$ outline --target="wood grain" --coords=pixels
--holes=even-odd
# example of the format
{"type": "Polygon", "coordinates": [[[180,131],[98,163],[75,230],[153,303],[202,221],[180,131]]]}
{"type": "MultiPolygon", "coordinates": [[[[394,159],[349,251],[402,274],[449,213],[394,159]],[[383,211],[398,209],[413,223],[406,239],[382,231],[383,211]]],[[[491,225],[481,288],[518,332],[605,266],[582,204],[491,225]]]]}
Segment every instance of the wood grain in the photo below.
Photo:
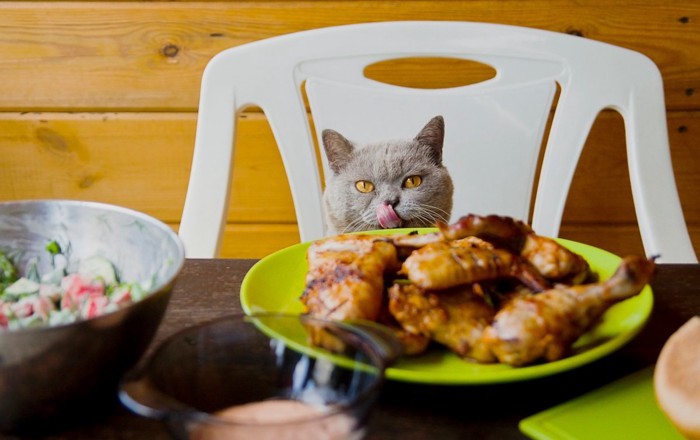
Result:
{"type": "MultiPolygon", "coordinates": [[[[129,206],[170,222],[179,221],[186,191],[193,147],[196,115],[186,113],[46,114],[0,115],[0,152],[4,184],[0,188],[0,200],[46,197],[59,197],[101,200],[129,206]]],[[[577,170],[565,214],[565,222],[578,222],[635,223],[624,148],[624,130],[621,119],[614,114],[603,114],[594,126],[577,170]]],[[[252,114],[239,119],[229,220],[233,222],[294,223],[295,219],[292,200],[283,166],[267,121],[262,114],[252,114]]],[[[700,187],[700,149],[700,119],[694,113],[680,112],[669,116],[672,156],[682,202],[689,222],[700,223],[700,200],[695,189],[700,187]]]]}
{"type": "MultiPolygon", "coordinates": [[[[187,188],[194,141],[196,115],[175,113],[65,114],[48,113],[15,115],[0,120],[0,153],[5,184],[0,187],[0,200],[46,197],[98,200],[129,206],[170,222],[179,221],[187,188]]],[[[239,125],[240,142],[236,151],[230,219],[240,222],[295,222],[292,200],[283,166],[267,122],[261,115],[243,119],[239,125]]]]}
{"type": "MultiPolygon", "coordinates": [[[[175,2],[0,2],[0,67],[0,110],[87,110],[192,111],[196,109],[201,72],[210,58],[223,49],[281,34],[321,27],[354,23],[394,20],[457,20],[492,22],[533,27],[576,35],[637,50],[647,55],[660,66],[665,82],[669,109],[696,109],[700,105],[700,62],[700,4],[696,0],[616,2],[601,0],[584,2],[559,0],[507,1],[338,1],[175,2]]],[[[440,71],[418,73],[428,78],[439,77],[440,71]]],[[[414,75],[408,82],[427,81],[414,75]]]]}

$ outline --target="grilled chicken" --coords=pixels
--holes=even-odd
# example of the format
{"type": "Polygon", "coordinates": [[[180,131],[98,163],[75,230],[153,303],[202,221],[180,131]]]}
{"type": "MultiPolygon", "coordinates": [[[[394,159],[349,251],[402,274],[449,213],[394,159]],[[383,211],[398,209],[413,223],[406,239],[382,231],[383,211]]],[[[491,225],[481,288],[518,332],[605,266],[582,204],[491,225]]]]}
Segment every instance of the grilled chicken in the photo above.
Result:
{"type": "Polygon", "coordinates": [[[442,291],[423,291],[416,286],[397,283],[389,289],[389,309],[396,319],[408,332],[428,336],[433,340],[446,346],[460,356],[484,363],[496,361],[514,366],[526,365],[541,359],[552,361],[564,357],[574,342],[594,325],[607,309],[616,303],[639,293],[650,280],[654,267],[653,261],[638,257],[627,257],[621,264],[617,271],[610,279],[603,282],[569,287],[561,286],[536,294],[531,292],[512,294],[498,310],[493,307],[469,285],[442,291]]]}
{"type": "Polygon", "coordinates": [[[518,256],[504,249],[495,249],[474,245],[466,245],[461,242],[436,242],[427,245],[413,252],[403,263],[401,272],[407,275],[408,279],[420,288],[426,290],[437,290],[446,289],[460,285],[506,277],[512,277],[516,278],[535,291],[540,291],[549,287],[548,282],[531,266],[518,256]]]}
{"type": "Polygon", "coordinates": [[[652,259],[633,256],[624,259],[612,277],[606,281],[576,286],[561,286],[541,293],[516,296],[505,304],[497,313],[492,324],[485,330],[483,341],[500,362],[516,366],[527,364],[540,359],[551,361],[562,358],[576,340],[596,323],[606,310],[616,303],[638,294],[651,279],[655,265],[652,259]]]}
{"type": "Polygon", "coordinates": [[[486,302],[484,298],[473,291],[471,286],[463,286],[439,292],[424,292],[415,285],[396,283],[389,290],[389,311],[409,334],[421,335],[448,347],[460,356],[480,362],[493,362],[495,359],[488,348],[482,341],[482,334],[494,318],[495,309],[486,302]]]}
{"type": "Polygon", "coordinates": [[[442,223],[438,224],[439,229],[445,240],[454,240],[471,236],[475,236],[494,244],[499,248],[506,249],[523,258],[531,264],[544,277],[550,280],[572,284],[578,284],[593,280],[589,265],[583,257],[565,248],[553,239],[537,235],[527,224],[509,217],[493,215],[481,216],[472,214],[460,218],[456,222],[449,225],[442,223]]]}
{"type": "MultiPolygon", "coordinates": [[[[319,240],[311,244],[307,252],[308,271],[306,277],[306,287],[300,299],[309,315],[318,318],[341,321],[352,320],[364,320],[375,321],[379,317],[384,300],[384,273],[388,270],[395,271],[399,266],[396,249],[394,245],[373,235],[363,234],[348,234],[319,240]]],[[[330,332],[316,326],[306,325],[307,331],[311,343],[335,352],[343,352],[345,344],[330,332]]]]}
{"type": "MultiPolygon", "coordinates": [[[[369,320],[382,323],[392,328],[404,346],[406,354],[422,353],[431,341],[445,345],[460,356],[479,362],[499,362],[515,366],[526,365],[540,360],[553,361],[565,356],[576,339],[593,327],[605,311],[614,304],[639,293],[650,280],[654,269],[653,259],[626,257],[610,280],[597,282],[584,258],[562,246],[553,239],[538,236],[525,224],[507,217],[469,215],[450,225],[438,225],[438,232],[427,234],[392,235],[348,234],[319,240],[311,244],[307,253],[308,267],[305,290],[300,298],[310,316],[332,320],[369,320]],[[479,290],[485,286],[498,286],[498,301],[479,290]],[[392,280],[394,285],[387,290],[385,285],[392,280]]],[[[343,348],[337,339],[327,332],[309,328],[311,343],[333,349],[343,348]]]]}
{"type": "Polygon", "coordinates": [[[307,312],[315,317],[338,320],[359,319],[374,320],[378,318],[384,295],[384,275],[387,270],[395,270],[399,266],[395,246],[375,235],[364,234],[360,235],[349,234],[320,240],[313,243],[306,253],[309,267],[306,278],[306,286],[301,298],[302,303],[306,306],[307,312]]]}

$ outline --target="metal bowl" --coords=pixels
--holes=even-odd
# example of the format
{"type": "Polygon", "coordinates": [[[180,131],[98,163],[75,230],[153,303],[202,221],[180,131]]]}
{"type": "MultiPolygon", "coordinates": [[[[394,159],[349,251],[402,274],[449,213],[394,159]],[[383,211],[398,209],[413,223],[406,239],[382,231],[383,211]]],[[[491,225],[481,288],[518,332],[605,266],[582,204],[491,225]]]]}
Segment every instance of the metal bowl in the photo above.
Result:
{"type": "Polygon", "coordinates": [[[183,246],[177,235],[165,224],[147,215],[128,209],[100,203],[62,200],[38,200],[0,203],[0,250],[11,253],[20,273],[32,259],[38,259],[40,272],[49,268],[50,256],[44,247],[54,239],[66,250],[70,269],[82,259],[100,255],[114,263],[121,280],[138,282],[156,276],[154,286],[144,299],[116,311],[87,320],[56,326],[0,331],[0,431],[24,432],[40,427],[59,427],[102,414],[116,402],[118,383],[124,373],[138,361],[153,338],[167,307],[174,281],[184,262],[183,246]]]}

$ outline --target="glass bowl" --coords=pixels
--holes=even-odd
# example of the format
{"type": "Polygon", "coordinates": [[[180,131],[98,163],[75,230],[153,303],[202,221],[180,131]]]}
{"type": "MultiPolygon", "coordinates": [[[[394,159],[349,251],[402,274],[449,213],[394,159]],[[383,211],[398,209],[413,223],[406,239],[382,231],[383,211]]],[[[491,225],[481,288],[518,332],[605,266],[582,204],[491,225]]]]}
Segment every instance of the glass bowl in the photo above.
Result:
{"type": "Polygon", "coordinates": [[[286,440],[298,439],[313,440],[359,439],[364,436],[367,419],[383,385],[385,368],[401,354],[401,346],[390,331],[374,323],[325,321],[302,315],[269,314],[243,315],[232,315],[181,331],[166,340],[142,366],[126,376],[121,386],[120,399],[127,408],[140,415],[161,420],[175,438],[206,440],[263,439],[286,440]],[[308,342],[311,335],[329,349],[308,342]]]}

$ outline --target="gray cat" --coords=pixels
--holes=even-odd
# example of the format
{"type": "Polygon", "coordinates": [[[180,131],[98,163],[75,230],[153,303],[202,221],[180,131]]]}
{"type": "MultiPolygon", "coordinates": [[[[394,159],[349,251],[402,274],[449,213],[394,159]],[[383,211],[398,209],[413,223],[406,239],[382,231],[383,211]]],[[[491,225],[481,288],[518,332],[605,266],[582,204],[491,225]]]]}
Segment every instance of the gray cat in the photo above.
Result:
{"type": "Polygon", "coordinates": [[[453,185],[450,175],[442,163],[442,156],[444,132],[444,121],[442,116],[436,116],[411,140],[395,140],[372,143],[359,147],[334,130],[326,129],[321,135],[332,174],[326,177],[326,187],[324,193],[324,204],[328,226],[327,235],[384,228],[411,227],[427,227],[435,225],[436,220],[449,221],[453,202],[453,185]]]}

